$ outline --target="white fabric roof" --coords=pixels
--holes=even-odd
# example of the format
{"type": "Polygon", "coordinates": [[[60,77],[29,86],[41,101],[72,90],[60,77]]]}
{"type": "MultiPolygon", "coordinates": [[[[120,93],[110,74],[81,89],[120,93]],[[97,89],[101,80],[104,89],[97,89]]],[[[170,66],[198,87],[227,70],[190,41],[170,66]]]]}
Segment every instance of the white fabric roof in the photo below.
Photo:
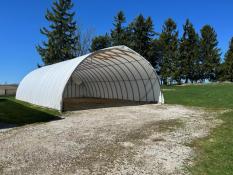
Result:
{"type": "Polygon", "coordinates": [[[64,91],[68,86],[70,79],[78,85],[82,83],[84,84],[88,93],[84,96],[102,98],[109,98],[129,100],[140,101],[150,101],[163,103],[163,97],[160,88],[158,76],[153,68],[147,60],[132,50],[125,46],[116,46],[97,51],[80,57],[40,68],[37,69],[28,74],[20,83],[16,95],[16,99],[24,101],[41,106],[59,110],[62,110],[63,104],[63,99],[65,95],[64,91]]]}

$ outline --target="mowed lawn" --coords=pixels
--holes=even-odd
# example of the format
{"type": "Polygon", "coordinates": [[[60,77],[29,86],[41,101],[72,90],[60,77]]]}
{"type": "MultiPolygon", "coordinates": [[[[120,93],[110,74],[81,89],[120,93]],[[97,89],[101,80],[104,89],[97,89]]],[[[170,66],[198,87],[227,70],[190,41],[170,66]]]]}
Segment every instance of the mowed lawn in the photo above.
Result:
{"type": "Polygon", "coordinates": [[[7,123],[21,125],[34,123],[39,122],[45,122],[53,120],[59,119],[59,112],[58,112],[54,110],[50,110],[38,107],[16,100],[12,97],[0,97],[0,123],[7,123]]]}
{"type": "Polygon", "coordinates": [[[208,85],[197,85],[181,86],[163,87],[163,91],[165,96],[166,103],[171,104],[179,104],[183,105],[192,106],[204,107],[207,109],[219,111],[219,109],[225,109],[230,110],[223,114],[219,114],[218,117],[223,120],[223,124],[218,127],[214,129],[208,137],[194,142],[193,145],[196,149],[198,154],[194,167],[188,167],[192,174],[199,175],[233,175],[233,84],[210,84],[208,85]]]}

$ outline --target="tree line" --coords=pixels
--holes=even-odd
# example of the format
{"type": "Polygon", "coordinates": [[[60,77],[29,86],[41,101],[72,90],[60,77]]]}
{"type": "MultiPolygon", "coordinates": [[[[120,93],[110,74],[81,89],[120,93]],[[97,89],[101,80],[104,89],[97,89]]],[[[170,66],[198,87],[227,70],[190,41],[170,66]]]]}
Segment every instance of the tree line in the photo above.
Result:
{"type": "Polygon", "coordinates": [[[177,83],[178,84],[192,82],[203,82],[207,80],[212,82],[215,81],[222,81],[227,80],[232,81],[233,72],[233,37],[230,42],[229,49],[225,55],[223,63],[221,60],[221,52],[218,46],[217,34],[212,26],[208,25],[203,26],[200,31],[200,36],[189,19],[186,20],[183,29],[181,37],[179,37],[179,32],[177,28],[177,25],[173,19],[169,18],[163,24],[161,33],[155,32],[153,22],[150,16],[146,18],[141,15],[137,16],[133,21],[126,25],[126,19],[124,14],[121,10],[114,18],[113,29],[108,33],[102,36],[98,36],[94,38],[91,47],[91,51],[98,50],[107,47],[119,45],[126,45],[142,55],[151,63],[161,77],[162,83],[167,84],[177,83]]]}
{"type": "Polygon", "coordinates": [[[169,84],[178,83],[176,84],[211,81],[209,82],[220,81],[229,81],[233,82],[233,37],[230,41],[228,50],[224,56],[224,59],[221,59],[221,52],[218,46],[217,34],[213,27],[209,25],[204,25],[200,31],[196,31],[189,19],[185,21],[181,35],[180,35],[174,20],[170,18],[164,22],[161,33],[156,32],[154,28],[153,22],[151,17],[145,17],[141,14],[136,17],[132,22],[127,23],[123,11],[118,12],[114,18],[112,30],[103,35],[94,37],[91,42],[90,36],[83,37],[74,19],[75,14],[72,10],[73,5],[72,0],[59,0],[54,2],[51,11],[48,10],[45,17],[50,23],[49,29],[45,28],[41,28],[41,33],[49,39],[36,47],[45,65],[54,63],[76,57],[86,53],[95,51],[103,48],[120,45],[124,45],[129,47],[137,52],[147,59],[156,70],[163,84],[169,84]]]}

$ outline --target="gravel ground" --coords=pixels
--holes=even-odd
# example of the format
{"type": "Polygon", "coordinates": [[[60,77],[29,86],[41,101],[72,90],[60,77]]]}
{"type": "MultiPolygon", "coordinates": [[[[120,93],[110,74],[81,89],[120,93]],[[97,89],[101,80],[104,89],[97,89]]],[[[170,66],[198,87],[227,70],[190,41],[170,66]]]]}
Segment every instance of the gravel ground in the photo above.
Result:
{"type": "Polygon", "coordinates": [[[206,136],[211,128],[216,126],[219,122],[212,113],[208,113],[201,109],[197,108],[191,108],[175,105],[165,105],[148,104],[137,106],[113,107],[84,110],[68,113],[64,117],[64,119],[41,124],[36,124],[8,129],[2,129],[0,133],[0,174],[59,174],[95,175],[100,174],[125,174],[129,175],[134,174],[187,174],[184,169],[185,166],[191,163],[194,156],[194,150],[188,146],[191,141],[197,138],[206,136]]]}

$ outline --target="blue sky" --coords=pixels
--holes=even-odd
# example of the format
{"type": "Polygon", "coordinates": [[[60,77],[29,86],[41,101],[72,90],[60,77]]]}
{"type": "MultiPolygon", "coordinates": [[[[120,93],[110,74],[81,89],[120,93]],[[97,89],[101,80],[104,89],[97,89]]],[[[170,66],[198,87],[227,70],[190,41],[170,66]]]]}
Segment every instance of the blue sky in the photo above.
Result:
{"type": "MultiPolygon", "coordinates": [[[[228,47],[229,40],[233,35],[233,15],[232,11],[233,7],[233,1],[229,0],[74,0],[75,5],[74,9],[76,12],[76,19],[81,26],[83,30],[89,29],[94,30],[95,35],[102,34],[109,31],[112,27],[113,18],[119,10],[124,10],[128,22],[132,21],[137,15],[141,13],[145,16],[151,16],[154,22],[155,31],[161,31],[161,26],[167,18],[172,17],[177,23],[181,35],[182,32],[182,26],[184,23],[186,18],[189,18],[197,30],[199,31],[202,26],[206,24],[209,24],[213,26],[218,34],[219,46],[224,54],[228,47]]],[[[0,83],[19,83],[22,78],[29,72],[36,68],[37,63],[41,63],[40,57],[35,49],[35,45],[41,42],[44,38],[39,31],[40,28],[47,25],[44,15],[47,8],[51,7],[52,0],[21,0],[2,0],[0,8],[0,83]]]]}

